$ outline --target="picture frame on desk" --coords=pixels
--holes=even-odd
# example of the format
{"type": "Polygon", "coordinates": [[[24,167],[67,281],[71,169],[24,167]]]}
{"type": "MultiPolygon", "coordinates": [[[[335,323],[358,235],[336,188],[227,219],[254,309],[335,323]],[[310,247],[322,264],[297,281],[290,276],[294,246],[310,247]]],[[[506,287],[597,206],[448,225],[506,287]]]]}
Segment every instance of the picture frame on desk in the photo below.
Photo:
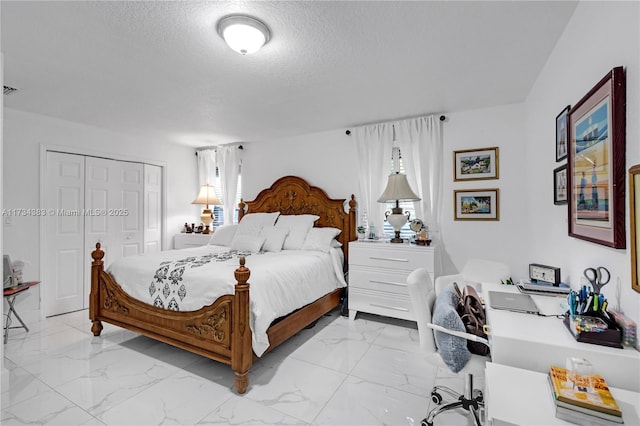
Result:
{"type": "Polygon", "coordinates": [[[622,249],[626,248],[625,219],[625,104],[626,100],[625,75],[622,67],[616,67],[604,76],[569,112],[568,184],[568,234],[573,237],[614,248],[622,249]]]}

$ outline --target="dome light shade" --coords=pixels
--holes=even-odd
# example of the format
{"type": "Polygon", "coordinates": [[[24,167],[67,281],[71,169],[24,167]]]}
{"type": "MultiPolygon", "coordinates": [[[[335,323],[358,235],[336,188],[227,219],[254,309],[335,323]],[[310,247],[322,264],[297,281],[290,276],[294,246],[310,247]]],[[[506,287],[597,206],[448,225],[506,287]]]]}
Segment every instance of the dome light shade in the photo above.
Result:
{"type": "Polygon", "coordinates": [[[240,15],[231,15],[221,19],[218,24],[218,32],[220,35],[232,49],[243,55],[254,53],[270,40],[270,32],[267,26],[259,20],[248,16],[240,15]]]}

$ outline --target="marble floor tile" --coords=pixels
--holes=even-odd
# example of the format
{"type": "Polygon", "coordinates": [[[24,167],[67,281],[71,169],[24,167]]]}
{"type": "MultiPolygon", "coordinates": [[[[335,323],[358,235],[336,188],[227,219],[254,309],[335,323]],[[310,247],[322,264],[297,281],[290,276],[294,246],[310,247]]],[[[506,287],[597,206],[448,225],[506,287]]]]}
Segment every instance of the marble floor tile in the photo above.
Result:
{"type": "MultiPolygon", "coordinates": [[[[1,399],[0,422],[4,425],[38,424],[139,426],[163,424],[197,425],[370,425],[375,424],[418,425],[432,404],[428,395],[435,381],[462,388],[462,380],[429,365],[419,353],[418,335],[414,323],[360,313],[354,322],[333,311],[256,361],[249,374],[250,385],[245,395],[238,395],[233,387],[235,377],[230,367],[106,323],[100,337],[94,337],[90,331],[91,324],[86,310],[45,319],[29,324],[30,332],[10,334],[5,350],[4,366],[7,372],[1,399]]],[[[464,413],[454,412],[439,416],[436,424],[466,425],[472,422],[464,413]]],[[[476,385],[482,384],[482,378],[476,378],[476,385]]]]}

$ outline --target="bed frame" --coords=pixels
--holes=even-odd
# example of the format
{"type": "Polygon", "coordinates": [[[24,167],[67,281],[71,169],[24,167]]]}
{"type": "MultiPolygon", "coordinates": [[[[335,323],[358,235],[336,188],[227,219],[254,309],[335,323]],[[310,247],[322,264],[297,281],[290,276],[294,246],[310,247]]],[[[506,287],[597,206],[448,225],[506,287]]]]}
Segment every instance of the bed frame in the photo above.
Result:
{"type": "MultiPolygon", "coordinates": [[[[244,394],[249,384],[248,373],[256,356],[252,350],[252,335],[249,325],[249,285],[250,270],[245,265],[245,258],[240,258],[240,265],[235,271],[235,293],[222,296],[211,304],[196,311],[182,312],[170,311],[136,300],[124,292],[111,275],[104,271],[103,257],[105,253],[98,242],[92,254],[91,283],[89,317],[92,322],[91,332],[99,337],[105,322],[127,329],[200,355],[230,365],[235,374],[234,385],[238,393],[244,394]]],[[[293,176],[286,176],[276,181],[271,187],[260,192],[254,201],[239,203],[239,220],[247,213],[280,211],[283,215],[300,214],[314,214],[319,216],[315,226],[340,228],[342,232],[337,238],[343,245],[346,265],[348,260],[348,243],[356,239],[355,197],[351,195],[349,211],[345,212],[345,199],[330,199],[323,189],[311,186],[303,179],[293,176]]],[[[340,304],[343,289],[338,289],[272,323],[268,331],[270,345],[265,354],[340,304]]]]}

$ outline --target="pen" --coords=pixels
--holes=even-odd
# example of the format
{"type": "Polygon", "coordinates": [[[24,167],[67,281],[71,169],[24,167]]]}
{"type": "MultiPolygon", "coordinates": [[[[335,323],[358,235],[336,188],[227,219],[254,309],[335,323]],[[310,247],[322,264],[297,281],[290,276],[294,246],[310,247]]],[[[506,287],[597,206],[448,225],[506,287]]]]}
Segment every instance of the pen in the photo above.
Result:
{"type": "Polygon", "coordinates": [[[596,312],[598,311],[599,303],[599,296],[594,294],[593,299],[593,311],[596,312]]]}

